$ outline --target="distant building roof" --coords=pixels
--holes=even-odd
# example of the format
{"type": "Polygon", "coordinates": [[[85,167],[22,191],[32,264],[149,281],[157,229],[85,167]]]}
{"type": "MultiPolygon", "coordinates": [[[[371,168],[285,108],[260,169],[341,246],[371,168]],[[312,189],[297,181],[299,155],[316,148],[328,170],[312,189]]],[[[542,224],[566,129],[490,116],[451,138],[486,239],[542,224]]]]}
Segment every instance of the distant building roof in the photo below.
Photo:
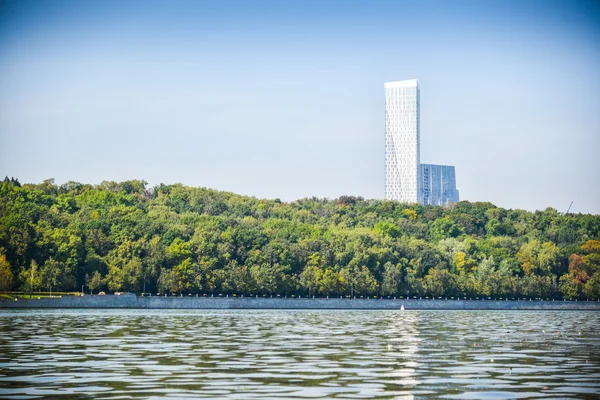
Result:
{"type": "Polygon", "coordinates": [[[401,81],[387,82],[384,84],[385,88],[389,88],[408,87],[419,87],[417,79],[413,79],[411,80],[405,80],[401,81]]]}

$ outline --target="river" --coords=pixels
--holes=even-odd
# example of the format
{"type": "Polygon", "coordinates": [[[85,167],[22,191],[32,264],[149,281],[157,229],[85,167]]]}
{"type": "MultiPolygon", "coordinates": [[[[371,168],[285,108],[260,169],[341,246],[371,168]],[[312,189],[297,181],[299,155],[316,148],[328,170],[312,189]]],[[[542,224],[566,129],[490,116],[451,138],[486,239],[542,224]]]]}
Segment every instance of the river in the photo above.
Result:
{"type": "Polygon", "coordinates": [[[596,399],[600,397],[600,312],[564,311],[311,311],[261,310],[217,311],[193,310],[0,310],[0,398],[155,398],[160,397],[272,399],[364,398],[399,399],[442,398],[454,399],[565,398],[596,399]]]}

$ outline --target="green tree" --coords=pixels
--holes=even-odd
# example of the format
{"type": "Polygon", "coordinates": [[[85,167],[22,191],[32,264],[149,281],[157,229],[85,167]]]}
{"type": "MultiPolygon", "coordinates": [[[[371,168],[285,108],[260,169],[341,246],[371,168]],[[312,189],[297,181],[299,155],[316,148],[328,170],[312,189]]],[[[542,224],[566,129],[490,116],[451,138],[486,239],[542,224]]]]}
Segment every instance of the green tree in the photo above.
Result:
{"type": "Polygon", "coordinates": [[[429,233],[432,239],[436,241],[443,239],[460,236],[463,232],[462,228],[457,225],[453,220],[448,217],[445,217],[436,219],[430,226],[429,233]]]}
{"type": "Polygon", "coordinates": [[[378,290],[379,284],[373,275],[366,266],[362,266],[357,272],[355,276],[354,287],[355,292],[362,294],[376,294],[378,290]]]}
{"type": "Polygon", "coordinates": [[[343,284],[342,279],[339,274],[339,273],[330,268],[327,268],[320,278],[319,289],[320,292],[325,295],[329,295],[342,292],[343,284]]]}
{"type": "Polygon", "coordinates": [[[541,243],[540,241],[534,239],[523,245],[517,254],[517,258],[523,271],[528,275],[538,275],[542,276],[549,275],[557,264],[558,261],[559,249],[554,243],[548,242],[541,243]]]}
{"type": "Polygon", "coordinates": [[[423,277],[425,274],[425,268],[421,258],[414,258],[410,260],[406,270],[406,284],[401,286],[401,293],[407,295],[420,295],[424,294],[425,290],[423,282],[423,277]]]}
{"type": "Polygon", "coordinates": [[[548,276],[526,275],[519,282],[519,292],[523,295],[527,297],[534,298],[545,298],[553,296],[554,278],[553,276],[548,276]]]}
{"type": "Polygon", "coordinates": [[[600,240],[587,240],[581,247],[583,254],[582,258],[584,262],[588,269],[588,273],[593,274],[600,272],[600,240]]]}
{"type": "Polygon", "coordinates": [[[596,273],[589,279],[586,282],[583,289],[583,295],[590,299],[600,299],[600,274],[596,273]]]}
{"type": "Polygon", "coordinates": [[[424,287],[427,292],[436,297],[445,295],[454,294],[456,289],[455,277],[447,270],[439,266],[429,270],[428,274],[424,277],[424,287]]]}
{"type": "Polygon", "coordinates": [[[168,288],[169,292],[240,293],[294,293],[297,289],[312,294],[346,293],[367,295],[375,293],[420,296],[432,293],[448,295],[473,296],[591,297],[598,296],[600,276],[600,216],[579,214],[562,215],[552,209],[532,213],[522,210],[505,210],[483,202],[460,202],[449,207],[409,206],[393,201],[366,200],[356,196],[343,196],[335,200],[308,198],[289,203],[255,198],[203,188],[160,184],[148,190],[144,181],[106,182],[94,185],[71,182],[58,186],[51,179],[39,184],[23,184],[7,177],[0,184],[0,263],[0,287],[29,289],[27,278],[31,259],[40,263],[34,276],[42,282],[33,286],[76,290],[98,272],[111,290],[140,291],[145,286],[148,291],[168,288]],[[580,255],[577,270],[571,267],[570,254],[580,255]]]}
{"type": "Polygon", "coordinates": [[[186,258],[172,269],[175,278],[178,280],[177,285],[178,292],[183,291],[190,292],[195,289],[196,284],[194,284],[197,280],[197,276],[202,274],[201,273],[199,268],[190,258],[186,258]]]}
{"type": "Polygon", "coordinates": [[[318,266],[314,265],[310,265],[305,268],[300,275],[300,283],[307,291],[308,289],[309,296],[314,295],[318,292],[320,286],[322,274],[322,270],[318,266]]]}
{"type": "Polygon", "coordinates": [[[11,269],[10,264],[7,260],[5,254],[0,254],[0,291],[8,291],[12,289],[13,281],[14,277],[11,269]]]}
{"type": "Polygon", "coordinates": [[[93,291],[101,288],[103,284],[103,280],[102,276],[98,271],[94,271],[93,275],[92,276],[86,275],[86,279],[85,280],[86,284],[90,289],[93,295],[93,291]]]}
{"type": "Polygon", "coordinates": [[[112,291],[140,291],[143,281],[143,269],[141,260],[137,258],[134,258],[127,261],[123,265],[113,264],[109,265],[109,271],[105,279],[108,289],[112,291]]]}
{"type": "Polygon", "coordinates": [[[67,290],[75,286],[75,276],[71,273],[71,269],[67,267],[66,263],[56,260],[51,256],[43,265],[40,272],[41,285],[46,288],[53,288],[58,291],[61,290],[67,290]]]}
{"type": "Polygon", "coordinates": [[[271,265],[267,263],[263,263],[263,264],[250,267],[250,274],[254,281],[256,286],[256,290],[261,293],[267,294],[271,294],[276,292],[277,286],[277,281],[276,272],[271,265]]]}
{"type": "Polygon", "coordinates": [[[192,247],[190,243],[184,241],[180,238],[175,238],[167,250],[168,254],[176,260],[181,261],[192,256],[192,247]]]}
{"type": "Polygon", "coordinates": [[[375,224],[374,229],[375,232],[383,236],[389,236],[395,238],[396,238],[401,235],[400,234],[400,230],[397,225],[393,223],[385,221],[382,221],[375,224]]]}
{"type": "Polygon", "coordinates": [[[176,293],[180,291],[179,280],[174,271],[164,268],[161,271],[158,281],[158,288],[161,293],[176,293]]]}
{"type": "MultiPolygon", "coordinates": [[[[399,293],[400,286],[403,272],[403,264],[399,263],[395,264],[389,261],[384,264],[384,270],[382,284],[382,294],[387,295],[395,295],[399,293]]],[[[406,263],[405,258],[402,262],[406,263]]]]}
{"type": "Polygon", "coordinates": [[[28,292],[31,299],[32,293],[39,288],[41,284],[41,280],[40,275],[38,271],[38,265],[35,260],[31,260],[29,269],[26,269],[23,268],[19,276],[19,278],[22,283],[22,290],[28,292]]]}

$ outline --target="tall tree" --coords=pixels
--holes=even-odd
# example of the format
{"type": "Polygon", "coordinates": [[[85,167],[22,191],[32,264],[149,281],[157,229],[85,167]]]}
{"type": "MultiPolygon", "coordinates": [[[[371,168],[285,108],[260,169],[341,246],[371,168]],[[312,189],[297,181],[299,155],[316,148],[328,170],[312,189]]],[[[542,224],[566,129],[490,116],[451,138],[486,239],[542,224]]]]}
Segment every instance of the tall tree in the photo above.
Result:
{"type": "Polygon", "coordinates": [[[14,276],[11,269],[10,264],[7,260],[5,254],[0,254],[0,292],[8,291],[12,289],[14,276]]]}
{"type": "Polygon", "coordinates": [[[41,282],[41,278],[38,269],[38,265],[35,260],[31,260],[30,265],[28,269],[23,268],[21,272],[19,277],[22,283],[22,287],[23,291],[28,291],[29,295],[31,299],[33,291],[39,289],[41,282]]]}
{"type": "Polygon", "coordinates": [[[103,284],[103,280],[102,276],[98,271],[94,271],[93,275],[92,276],[86,275],[86,283],[89,288],[91,292],[92,295],[94,290],[96,290],[100,288],[103,284]]]}

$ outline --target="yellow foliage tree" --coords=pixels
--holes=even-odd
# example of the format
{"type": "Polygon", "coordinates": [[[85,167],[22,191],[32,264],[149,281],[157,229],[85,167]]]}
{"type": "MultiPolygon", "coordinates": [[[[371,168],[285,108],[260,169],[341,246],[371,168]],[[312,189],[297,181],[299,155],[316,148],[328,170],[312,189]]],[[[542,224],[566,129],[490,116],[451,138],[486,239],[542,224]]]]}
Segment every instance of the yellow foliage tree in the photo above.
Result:
{"type": "Polygon", "coordinates": [[[406,217],[412,220],[415,220],[417,217],[417,213],[415,210],[409,209],[404,209],[402,212],[406,217]]]}

